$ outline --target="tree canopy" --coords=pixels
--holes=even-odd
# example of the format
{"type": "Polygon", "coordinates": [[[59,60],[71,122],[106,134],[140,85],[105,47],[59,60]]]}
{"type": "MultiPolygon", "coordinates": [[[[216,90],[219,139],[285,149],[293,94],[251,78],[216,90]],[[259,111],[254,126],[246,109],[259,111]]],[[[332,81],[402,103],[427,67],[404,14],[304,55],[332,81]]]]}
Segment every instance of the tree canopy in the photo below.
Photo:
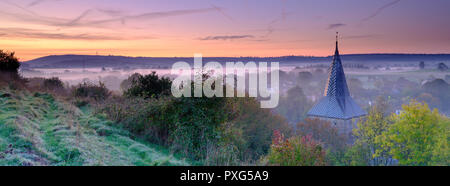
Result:
{"type": "Polygon", "coordinates": [[[394,114],[391,116],[392,124],[386,131],[376,138],[376,142],[381,144],[381,148],[377,150],[375,156],[379,156],[382,151],[386,150],[397,160],[399,165],[449,165],[448,136],[450,124],[450,119],[440,115],[437,109],[430,110],[426,103],[420,103],[416,101],[412,101],[409,105],[403,105],[403,111],[399,114],[394,114]]]}
{"type": "Polygon", "coordinates": [[[6,72],[10,72],[17,73],[20,66],[20,63],[17,57],[13,56],[16,54],[13,52],[6,52],[2,50],[0,50],[0,71],[6,72]]]}

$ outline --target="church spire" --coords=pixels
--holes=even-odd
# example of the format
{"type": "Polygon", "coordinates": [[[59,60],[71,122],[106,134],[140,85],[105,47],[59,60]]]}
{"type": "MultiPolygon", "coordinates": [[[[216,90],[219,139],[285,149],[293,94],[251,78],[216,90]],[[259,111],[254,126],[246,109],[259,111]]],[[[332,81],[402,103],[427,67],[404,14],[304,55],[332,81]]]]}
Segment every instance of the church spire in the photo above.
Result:
{"type": "Polygon", "coordinates": [[[329,70],[329,75],[326,88],[325,91],[325,96],[335,96],[340,97],[345,96],[349,96],[349,92],[346,81],[345,75],[338,48],[338,32],[336,32],[336,42],[335,55],[334,55],[332,63],[329,70]]]}
{"type": "Polygon", "coordinates": [[[348,88],[344,71],[338,48],[338,41],[339,37],[337,32],[336,35],[336,42],[335,55],[333,56],[333,60],[330,66],[327,83],[324,92],[324,96],[308,113],[309,116],[347,120],[349,119],[366,115],[366,112],[360,108],[352,98],[348,88]]]}
{"type": "Polygon", "coordinates": [[[336,42],[335,53],[335,57],[339,57],[338,42],[338,40],[339,32],[336,32],[336,42]]]}

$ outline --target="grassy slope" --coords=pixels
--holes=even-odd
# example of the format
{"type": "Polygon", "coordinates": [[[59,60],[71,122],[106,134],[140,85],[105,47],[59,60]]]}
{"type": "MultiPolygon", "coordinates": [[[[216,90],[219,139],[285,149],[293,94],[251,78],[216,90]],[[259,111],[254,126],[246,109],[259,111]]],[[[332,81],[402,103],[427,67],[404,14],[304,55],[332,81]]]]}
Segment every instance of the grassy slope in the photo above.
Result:
{"type": "Polygon", "coordinates": [[[188,165],[186,161],[175,158],[164,149],[158,146],[148,144],[134,140],[130,134],[125,131],[112,127],[111,122],[80,110],[74,106],[57,101],[51,95],[36,93],[32,94],[21,91],[14,91],[2,89],[0,93],[0,165],[188,165]]]}

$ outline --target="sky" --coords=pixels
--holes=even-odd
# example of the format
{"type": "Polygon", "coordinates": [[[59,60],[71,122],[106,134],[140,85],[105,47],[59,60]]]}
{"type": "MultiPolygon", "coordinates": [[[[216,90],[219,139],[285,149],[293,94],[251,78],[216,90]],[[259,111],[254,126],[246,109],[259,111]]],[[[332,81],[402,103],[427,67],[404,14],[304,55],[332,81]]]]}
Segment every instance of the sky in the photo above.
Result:
{"type": "Polygon", "coordinates": [[[339,31],[340,49],[342,54],[366,53],[450,53],[450,0],[296,0],[140,0],[0,0],[0,49],[14,52],[23,61],[49,55],[71,54],[140,56],[159,57],[191,57],[196,53],[202,53],[205,57],[221,56],[228,57],[251,56],[284,56],[288,55],[325,56],[331,55],[334,50],[335,33],[339,31]]]}

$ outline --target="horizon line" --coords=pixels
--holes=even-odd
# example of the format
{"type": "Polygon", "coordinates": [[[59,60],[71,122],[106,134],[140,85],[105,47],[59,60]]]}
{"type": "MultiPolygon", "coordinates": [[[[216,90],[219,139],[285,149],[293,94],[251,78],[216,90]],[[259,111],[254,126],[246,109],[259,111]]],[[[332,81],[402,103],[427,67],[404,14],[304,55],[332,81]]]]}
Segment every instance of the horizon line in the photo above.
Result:
{"type": "MultiPolygon", "coordinates": [[[[42,58],[53,56],[89,56],[110,57],[118,57],[139,58],[194,58],[194,56],[163,56],[159,57],[149,56],[136,56],[116,55],[112,54],[106,55],[102,55],[82,54],[61,54],[57,55],[47,55],[24,61],[19,61],[22,62],[26,62],[36,60],[42,58]]],[[[205,58],[272,58],[293,57],[299,57],[320,58],[326,58],[334,56],[332,55],[324,56],[302,55],[285,55],[281,56],[229,56],[218,56],[202,57],[205,58]]],[[[341,56],[358,55],[450,55],[450,53],[351,53],[347,54],[340,54],[341,56]]]]}

